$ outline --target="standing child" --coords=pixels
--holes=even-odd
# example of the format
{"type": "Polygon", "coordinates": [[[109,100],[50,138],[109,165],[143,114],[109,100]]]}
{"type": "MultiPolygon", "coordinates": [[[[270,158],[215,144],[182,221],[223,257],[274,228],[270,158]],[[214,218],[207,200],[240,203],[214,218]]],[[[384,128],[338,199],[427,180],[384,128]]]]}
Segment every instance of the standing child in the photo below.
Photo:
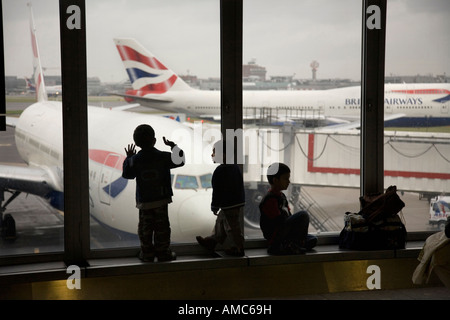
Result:
{"type": "Polygon", "coordinates": [[[226,145],[224,140],[220,140],[214,144],[212,155],[213,161],[220,164],[214,171],[211,182],[213,191],[212,196],[211,209],[217,217],[214,229],[211,236],[205,237],[197,236],[196,238],[199,244],[211,251],[213,251],[218,243],[223,244],[228,237],[233,241],[233,246],[224,250],[227,254],[235,256],[244,256],[244,238],[243,231],[241,227],[241,221],[243,218],[243,208],[245,204],[245,196],[242,172],[237,164],[225,164],[226,155],[225,154],[226,145]]]}
{"type": "Polygon", "coordinates": [[[290,170],[288,166],[282,163],[275,163],[269,166],[267,173],[267,178],[270,185],[270,189],[260,203],[260,225],[264,238],[268,240],[268,253],[280,255],[285,254],[297,254],[311,249],[317,244],[317,237],[308,234],[309,220],[309,214],[305,211],[300,211],[294,214],[291,214],[288,202],[282,190],[286,190],[290,183],[290,170]]]}
{"type": "Polygon", "coordinates": [[[135,130],[133,135],[134,143],[142,149],[137,154],[133,143],[124,149],[128,157],[124,160],[122,176],[127,179],[136,179],[136,206],[139,210],[139,214],[138,235],[140,240],[141,248],[139,258],[144,261],[153,261],[155,257],[160,261],[168,261],[177,259],[175,253],[170,250],[170,238],[171,232],[168,214],[168,205],[172,200],[173,192],[171,186],[171,182],[170,169],[183,166],[184,164],[184,153],[174,142],[167,140],[163,136],[163,140],[166,145],[171,147],[172,153],[160,151],[154,147],[156,141],[154,129],[149,125],[144,124],[138,126],[135,130]]]}

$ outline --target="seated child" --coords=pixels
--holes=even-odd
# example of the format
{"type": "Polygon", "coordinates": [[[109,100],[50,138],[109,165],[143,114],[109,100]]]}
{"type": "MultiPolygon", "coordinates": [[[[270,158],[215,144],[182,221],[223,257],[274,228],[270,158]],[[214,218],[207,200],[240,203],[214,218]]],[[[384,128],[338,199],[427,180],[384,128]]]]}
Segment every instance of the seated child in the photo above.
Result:
{"type": "Polygon", "coordinates": [[[269,166],[267,173],[267,178],[270,185],[270,189],[260,203],[260,225],[264,238],[268,240],[268,253],[278,255],[303,253],[307,250],[311,250],[317,243],[317,237],[308,234],[309,220],[309,214],[305,211],[300,211],[294,214],[291,214],[287,199],[282,190],[286,190],[290,183],[290,170],[288,166],[282,163],[275,163],[269,166]]]}

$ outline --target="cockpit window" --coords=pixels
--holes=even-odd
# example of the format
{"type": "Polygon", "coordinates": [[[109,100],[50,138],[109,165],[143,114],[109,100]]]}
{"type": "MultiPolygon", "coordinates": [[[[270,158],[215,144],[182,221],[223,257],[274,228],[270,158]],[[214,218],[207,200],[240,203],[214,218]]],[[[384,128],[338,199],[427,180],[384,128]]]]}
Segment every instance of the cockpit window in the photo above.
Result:
{"type": "Polygon", "coordinates": [[[207,174],[200,176],[200,180],[202,188],[210,188],[212,187],[211,182],[212,174],[210,173],[208,174],[207,174]]]}
{"type": "Polygon", "coordinates": [[[199,188],[196,176],[184,175],[177,175],[175,184],[175,188],[180,189],[197,189],[199,188]]]}

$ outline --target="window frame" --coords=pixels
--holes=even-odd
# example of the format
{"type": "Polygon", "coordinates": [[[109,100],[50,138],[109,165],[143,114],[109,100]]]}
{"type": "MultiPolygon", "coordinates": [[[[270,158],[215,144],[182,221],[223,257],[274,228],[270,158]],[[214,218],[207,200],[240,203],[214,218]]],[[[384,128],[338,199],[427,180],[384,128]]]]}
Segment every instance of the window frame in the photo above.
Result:
{"type": "MultiPolygon", "coordinates": [[[[0,257],[0,265],[37,262],[64,261],[65,265],[75,264],[79,266],[87,265],[89,259],[98,258],[134,256],[140,248],[100,249],[90,250],[88,141],[87,114],[86,24],[86,11],[85,0],[59,0],[60,19],[61,65],[63,96],[63,129],[65,210],[64,227],[64,247],[63,252],[41,254],[0,257]],[[67,29],[66,20],[71,14],[68,8],[73,5],[80,7],[81,29],[67,29]]],[[[361,119],[362,123],[361,138],[361,194],[383,191],[383,108],[373,108],[374,101],[383,106],[384,96],[384,70],[386,23],[386,0],[363,0],[362,50],[361,119]],[[380,6],[382,26],[379,30],[366,28],[367,8],[372,5],[380,6]],[[369,150],[377,150],[377,158],[369,150]]],[[[220,16],[221,104],[221,134],[226,135],[226,129],[242,129],[242,56],[243,0],[220,0],[220,16]]],[[[199,251],[197,244],[188,244],[173,245],[178,253],[199,251]]],[[[434,232],[408,232],[408,240],[423,240],[434,232]]],[[[319,235],[319,243],[337,243],[338,235],[319,235]]],[[[263,240],[246,240],[246,246],[254,247],[262,245],[263,240]]],[[[2,57],[1,71],[4,86],[5,73],[4,66],[4,57],[2,57]]],[[[1,117],[0,130],[3,130],[3,122],[5,118],[2,113],[1,117]]],[[[6,105],[2,102],[1,114],[6,105]]],[[[236,150],[236,154],[241,154],[243,150],[236,150]]],[[[3,45],[3,32],[1,40],[3,45]]]]}

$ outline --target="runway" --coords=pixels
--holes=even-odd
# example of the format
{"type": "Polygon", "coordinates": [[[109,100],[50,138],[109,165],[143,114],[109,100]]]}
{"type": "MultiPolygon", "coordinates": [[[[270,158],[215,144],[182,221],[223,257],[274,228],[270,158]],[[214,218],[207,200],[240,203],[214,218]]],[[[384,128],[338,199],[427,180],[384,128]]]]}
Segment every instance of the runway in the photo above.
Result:
{"type": "MultiPolygon", "coordinates": [[[[6,212],[12,215],[16,221],[17,238],[13,241],[0,240],[0,255],[9,255],[56,252],[64,251],[64,219],[63,214],[52,207],[42,198],[31,195],[22,194],[8,206],[6,212]]],[[[343,218],[346,211],[359,212],[359,189],[304,186],[303,188],[328,215],[342,228],[344,223],[343,218]]],[[[400,196],[406,204],[403,214],[408,231],[422,231],[435,230],[428,223],[429,213],[429,206],[428,201],[419,199],[419,193],[406,193],[400,196]]],[[[137,239],[125,239],[98,224],[95,220],[91,219],[90,237],[91,241],[91,249],[113,248],[120,247],[136,247],[140,244],[137,239]]],[[[14,165],[22,166],[26,165],[15,148],[14,128],[8,127],[6,132],[0,132],[0,165],[14,165]]],[[[24,102],[8,102],[6,110],[24,110],[30,103],[24,102]]],[[[246,228],[246,239],[262,237],[260,230],[246,228]]],[[[97,102],[96,104],[111,107],[126,104],[122,101],[97,102]]],[[[310,233],[317,232],[310,225],[310,233]]],[[[5,199],[9,197],[10,193],[5,193],[5,199]]]]}

